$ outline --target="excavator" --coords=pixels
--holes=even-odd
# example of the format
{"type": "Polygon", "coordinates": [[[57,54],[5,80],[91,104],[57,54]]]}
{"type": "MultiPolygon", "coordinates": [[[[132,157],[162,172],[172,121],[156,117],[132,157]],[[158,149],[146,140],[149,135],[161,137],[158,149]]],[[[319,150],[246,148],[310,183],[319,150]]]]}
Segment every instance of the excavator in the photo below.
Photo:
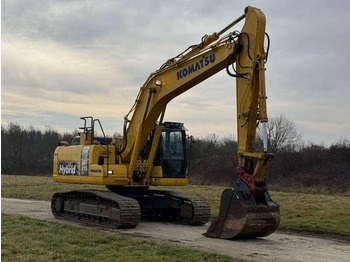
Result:
{"type": "Polygon", "coordinates": [[[188,184],[187,170],[188,165],[186,143],[186,129],[183,123],[163,121],[167,105],[171,100],[225,68],[229,76],[236,78],[238,154],[237,180],[233,188],[228,188],[222,193],[219,216],[213,221],[204,235],[208,237],[227,239],[264,237],[274,232],[280,221],[280,207],[270,198],[264,174],[269,161],[274,157],[267,149],[267,121],[265,78],[265,65],[268,59],[270,40],[265,30],[266,17],[261,10],[248,5],[242,15],[220,31],[203,37],[198,45],[193,45],[178,55],[169,59],[157,70],[151,74],[140,89],[134,104],[124,118],[123,135],[115,138],[106,137],[100,120],[90,116],[82,118],[84,125],[78,135],[71,144],[63,140],[54,152],[53,169],[53,181],[58,182],[97,185],[104,185],[107,189],[81,190],[54,193],[51,203],[52,214],[57,218],[81,222],[93,225],[117,228],[132,228],[137,226],[141,220],[167,221],[192,225],[203,225],[210,220],[210,206],[204,198],[188,196],[175,191],[155,190],[156,186],[184,186],[188,184]],[[260,123],[262,131],[263,149],[260,153],[255,150],[257,127],[260,123]],[[241,31],[230,29],[243,20],[244,24],[241,31]],[[101,137],[96,135],[95,128],[100,130],[101,137]],[[267,39],[266,51],[263,43],[267,39]]]}

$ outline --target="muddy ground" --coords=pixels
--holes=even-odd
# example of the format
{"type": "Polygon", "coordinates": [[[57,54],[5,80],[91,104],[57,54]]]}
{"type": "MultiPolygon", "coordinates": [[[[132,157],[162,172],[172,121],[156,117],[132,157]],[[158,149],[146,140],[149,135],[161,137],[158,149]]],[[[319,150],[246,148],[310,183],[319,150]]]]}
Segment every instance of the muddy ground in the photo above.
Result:
{"type": "MultiPolygon", "coordinates": [[[[162,242],[166,242],[211,252],[254,261],[315,261],[319,262],[340,261],[350,261],[350,246],[349,242],[340,240],[323,238],[311,236],[306,236],[276,232],[268,237],[251,240],[238,240],[232,241],[207,238],[201,235],[207,230],[209,224],[198,227],[189,227],[191,226],[154,222],[141,222],[135,229],[119,230],[108,230],[131,236],[162,242]]],[[[1,212],[7,214],[16,214],[38,219],[61,223],[76,224],[69,222],[65,222],[54,218],[51,213],[49,202],[43,201],[2,198],[1,205],[1,212]]]]}

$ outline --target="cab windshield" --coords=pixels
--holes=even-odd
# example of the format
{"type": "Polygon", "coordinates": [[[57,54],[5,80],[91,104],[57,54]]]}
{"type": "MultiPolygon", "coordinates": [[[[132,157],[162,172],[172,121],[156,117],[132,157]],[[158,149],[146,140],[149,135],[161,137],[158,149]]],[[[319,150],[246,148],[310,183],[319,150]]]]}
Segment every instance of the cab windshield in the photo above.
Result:
{"type": "Polygon", "coordinates": [[[186,168],[185,143],[185,131],[180,131],[164,130],[162,133],[161,142],[160,140],[162,150],[161,154],[162,164],[163,177],[185,177],[186,173],[186,168]]]}

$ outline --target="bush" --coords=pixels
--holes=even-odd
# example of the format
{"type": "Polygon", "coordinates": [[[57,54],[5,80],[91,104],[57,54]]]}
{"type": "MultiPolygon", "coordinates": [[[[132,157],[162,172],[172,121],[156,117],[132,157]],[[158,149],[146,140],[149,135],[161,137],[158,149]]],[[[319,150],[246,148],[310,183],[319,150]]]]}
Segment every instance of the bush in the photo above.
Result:
{"type": "MultiPolygon", "coordinates": [[[[276,155],[274,160],[270,162],[266,172],[266,176],[271,187],[276,190],[290,191],[319,192],[329,192],[340,193],[349,192],[350,184],[350,141],[344,139],[328,147],[321,145],[311,144],[300,146],[296,149],[291,147],[287,147],[280,149],[276,155]]],[[[189,173],[190,181],[197,184],[210,184],[231,186],[235,178],[235,170],[237,166],[237,161],[236,150],[237,142],[230,138],[219,139],[216,135],[212,135],[205,138],[198,139],[191,148],[189,173]]]]}

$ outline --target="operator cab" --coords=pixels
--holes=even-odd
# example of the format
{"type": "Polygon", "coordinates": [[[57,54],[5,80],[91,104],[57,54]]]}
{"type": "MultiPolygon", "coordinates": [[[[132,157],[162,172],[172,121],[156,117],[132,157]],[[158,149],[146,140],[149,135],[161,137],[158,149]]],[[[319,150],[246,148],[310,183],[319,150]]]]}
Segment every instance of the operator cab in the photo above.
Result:
{"type": "Polygon", "coordinates": [[[163,122],[163,128],[162,135],[159,142],[161,164],[162,168],[163,177],[173,177],[177,178],[182,177],[186,177],[187,166],[186,147],[186,129],[183,123],[169,122],[163,122]]]}
{"type": "MultiPolygon", "coordinates": [[[[163,125],[162,135],[161,135],[154,161],[154,166],[162,166],[162,177],[167,178],[185,178],[187,174],[187,163],[186,140],[186,133],[187,129],[185,128],[183,123],[173,122],[164,122],[163,125]]],[[[151,148],[153,137],[152,133],[140,155],[144,158],[147,158],[151,148]]]]}

